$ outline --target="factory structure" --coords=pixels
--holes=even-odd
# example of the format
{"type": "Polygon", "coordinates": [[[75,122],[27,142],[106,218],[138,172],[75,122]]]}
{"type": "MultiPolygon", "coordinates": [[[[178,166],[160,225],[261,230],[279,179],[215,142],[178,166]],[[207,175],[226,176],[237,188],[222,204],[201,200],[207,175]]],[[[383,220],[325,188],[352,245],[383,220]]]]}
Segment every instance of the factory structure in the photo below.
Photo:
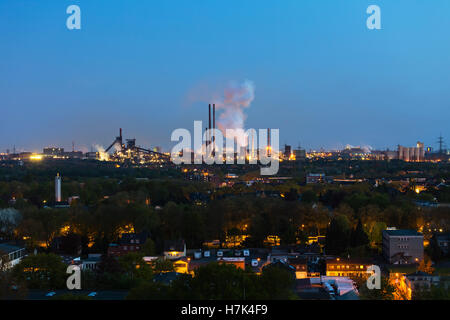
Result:
{"type": "MultiPolygon", "coordinates": [[[[254,162],[258,161],[263,154],[268,157],[273,157],[281,159],[284,159],[284,154],[278,151],[272,150],[271,139],[271,132],[270,128],[267,128],[267,141],[265,147],[259,149],[255,147],[257,139],[254,131],[244,137],[245,140],[244,145],[238,143],[238,138],[234,136],[234,140],[233,147],[234,145],[233,159],[227,159],[226,151],[223,147],[223,160],[229,160],[236,161],[240,160],[246,163],[254,162]]],[[[208,104],[208,125],[205,129],[204,135],[207,137],[202,147],[202,152],[205,156],[207,148],[211,148],[211,155],[216,156],[216,140],[214,136],[214,131],[216,128],[216,119],[215,104],[208,104]]],[[[191,151],[192,155],[191,158],[194,159],[194,151],[191,151]]]]}
{"type": "Polygon", "coordinates": [[[421,142],[417,142],[416,146],[414,147],[406,147],[399,145],[398,148],[398,159],[406,161],[414,161],[418,162],[426,160],[425,159],[425,153],[424,144],[421,142]]]}
{"type": "Polygon", "coordinates": [[[97,150],[84,153],[81,151],[76,151],[74,142],[72,142],[72,151],[65,151],[65,149],[60,147],[44,147],[42,153],[26,152],[16,152],[15,147],[13,152],[0,153],[0,161],[39,161],[47,159],[63,159],[94,160],[118,162],[125,164],[139,165],[168,163],[170,160],[170,155],[162,152],[160,147],[156,147],[152,149],[147,149],[140,146],[136,145],[136,139],[123,139],[122,132],[122,128],[119,128],[119,134],[105,150],[100,146],[96,146],[97,150]]]}
{"type": "MultiPolygon", "coordinates": [[[[399,144],[396,150],[373,150],[369,147],[358,147],[348,146],[341,150],[326,151],[322,149],[318,151],[312,150],[307,151],[299,146],[295,149],[285,143],[284,150],[273,150],[271,129],[267,127],[267,140],[265,144],[258,142],[259,137],[254,130],[247,131],[245,137],[241,137],[238,145],[238,137],[234,136],[234,147],[232,152],[227,153],[225,148],[220,148],[223,153],[222,157],[226,162],[256,164],[264,156],[274,158],[280,161],[301,161],[325,158],[335,160],[401,160],[407,162],[422,162],[427,161],[431,162],[450,161],[450,151],[444,147],[444,140],[441,134],[438,139],[439,148],[436,152],[430,147],[425,148],[424,143],[419,141],[413,147],[407,147],[399,144]]],[[[167,165],[172,163],[170,153],[163,153],[159,147],[149,149],[136,145],[136,139],[124,139],[121,127],[119,133],[106,149],[97,146],[95,151],[88,152],[76,151],[74,142],[72,142],[72,151],[66,151],[60,147],[44,147],[42,153],[24,152],[16,152],[15,146],[12,152],[0,153],[0,161],[38,161],[46,159],[66,159],[95,160],[116,162],[126,165],[167,165]]],[[[201,153],[205,157],[207,150],[215,158],[218,151],[215,134],[216,124],[216,104],[208,104],[208,124],[204,132],[205,141],[202,145],[201,153]]],[[[181,156],[186,152],[191,154],[190,164],[194,162],[196,151],[186,149],[179,152],[181,156]]]]}
{"type": "Polygon", "coordinates": [[[119,129],[119,134],[111,144],[103,151],[98,151],[94,153],[88,153],[87,157],[102,160],[106,160],[134,164],[139,164],[162,163],[170,161],[170,156],[161,152],[160,148],[156,148],[153,150],[147,149],[136,145],[136,139],[126,139],[124,144],[122,133],[122,128],[119,129]],[[114,148],[114,152],[111,155],[110,153],[114,148]]]}

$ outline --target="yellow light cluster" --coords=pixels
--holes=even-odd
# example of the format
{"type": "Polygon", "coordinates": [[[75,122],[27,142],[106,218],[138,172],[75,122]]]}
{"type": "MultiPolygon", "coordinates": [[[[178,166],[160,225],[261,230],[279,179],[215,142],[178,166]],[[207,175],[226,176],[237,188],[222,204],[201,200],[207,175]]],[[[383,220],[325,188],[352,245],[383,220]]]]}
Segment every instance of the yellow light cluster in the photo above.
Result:
{"type": "Polygon", "coordinates": [[[43,156],[39,154],[34,154],[30,155],[30,160],[37,161],[39,161],[43,159],[43,156]]]}

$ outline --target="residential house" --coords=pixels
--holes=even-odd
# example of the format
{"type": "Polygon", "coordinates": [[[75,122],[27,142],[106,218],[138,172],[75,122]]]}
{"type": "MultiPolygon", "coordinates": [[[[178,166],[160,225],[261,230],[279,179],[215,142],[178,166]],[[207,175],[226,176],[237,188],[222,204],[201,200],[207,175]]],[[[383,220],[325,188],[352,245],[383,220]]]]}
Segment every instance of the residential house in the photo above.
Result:
{"type": "Polygon", "coordinates": [[[148,238],[148,234],[144,232],[140,233],[128,233],[122,234],[118,242],[119,243],[113,243],[109,245],[108,252],[108,256],[113,256],[117,257],[125,255],[131,252],[136,252],[140,251],[148,238]]]}
{"type": "Polygon", "coordinates": [[[295,269],[295,271],[296,279],[308,278],[308,259],[304,257],[297,257],[295,258],[289,258],[288,261],[289,265],[293,266],[295,269]]]}
{"type": "Polygon", "coordinates": [[[184,240],[180,240],[172,241],[174,240],[169,240],[164,242],[164,251],[163,253],[165,258],[168,259],[173,260],[183,258],[181,257],[186,257],[186,245],[184,240]]]}
{"type": "Polygon", "coordinates": [[[409,299],[413,299],[416,293],[422,290],[430,290],[431,286],[435,286],[439,284],[439,276],[435,275],[428,274],[422,271],[418,271],[410,274],[407,274],[404,278],[404,282],[406,287],[406,291],[409,299]]]}

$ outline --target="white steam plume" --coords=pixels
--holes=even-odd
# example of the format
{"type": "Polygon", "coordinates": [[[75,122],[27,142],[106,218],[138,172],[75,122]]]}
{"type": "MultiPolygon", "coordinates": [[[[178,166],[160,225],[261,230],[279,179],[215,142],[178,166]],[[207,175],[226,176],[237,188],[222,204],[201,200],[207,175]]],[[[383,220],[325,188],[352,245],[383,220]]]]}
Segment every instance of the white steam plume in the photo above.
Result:
{"type": "MultiPolygon", "coordinates": [[[[216,108],[219,113],[218,122],[217,124],[219,129],[226,135],[226,129],[241,129],[245,130],[244,128],[246,117],[244,110],[250,106],[255,96],[255,87],[253,81],[246,80],[240,83],[232,82],[224,91],[224,96],[221,98],[214,101],[216,108]]],[[[244,146],[247,144],[245,137],[239,137],[239,143],[244,146]]]]}

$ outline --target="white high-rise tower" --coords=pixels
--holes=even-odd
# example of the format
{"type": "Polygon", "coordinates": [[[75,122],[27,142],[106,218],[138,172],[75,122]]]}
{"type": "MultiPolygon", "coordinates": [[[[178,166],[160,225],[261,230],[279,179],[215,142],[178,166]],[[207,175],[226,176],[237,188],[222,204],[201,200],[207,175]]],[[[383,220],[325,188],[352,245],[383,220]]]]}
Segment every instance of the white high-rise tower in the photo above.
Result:
{"type": "Polygon", "coordinates": [[[57,202],[61,202],[61,177],[58,172],[57,175],[55,178],[55,201],[57,202]]]}

